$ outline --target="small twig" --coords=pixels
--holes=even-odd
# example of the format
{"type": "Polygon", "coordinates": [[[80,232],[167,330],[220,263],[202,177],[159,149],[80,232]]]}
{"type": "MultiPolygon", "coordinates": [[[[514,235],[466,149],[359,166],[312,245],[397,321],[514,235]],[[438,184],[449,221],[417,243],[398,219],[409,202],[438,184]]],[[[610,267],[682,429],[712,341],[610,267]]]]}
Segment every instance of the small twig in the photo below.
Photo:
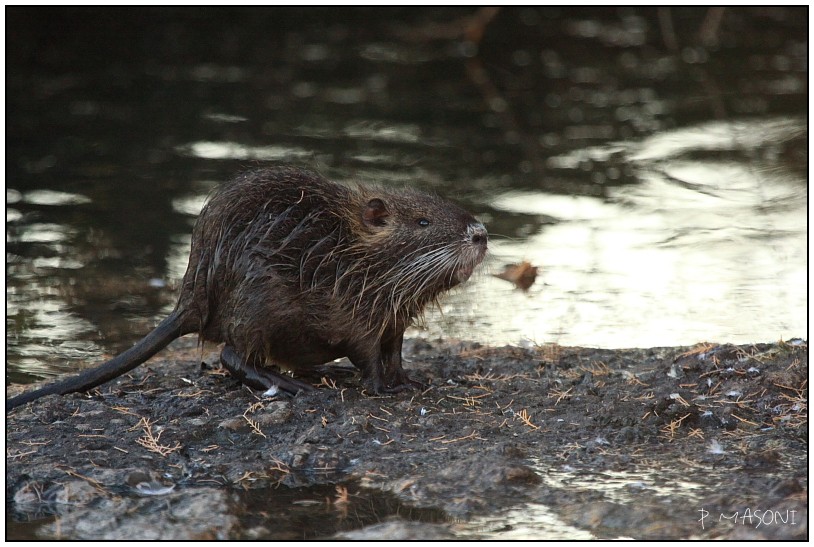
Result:
{"type": "Polygon", "coordinates": [[[248,414],[265,407],[265,403],[261,402],[252,403],[243,414],[243,417],[249,425],[253,432],[267,439],[267,437],[260,428],[259,422],[250,418],[248,414]]]}
{"type": "Polygon", "coordinates": [[[527,411],[528,410],[523,409],[518,413],[516,415],[523,423],[530,427],[534,429],[539,429],[539,426],[537,426],[531,422],[530,416],[527,411]]]}
{"type": "Polygon", "coordinates": [[[571,397],[570,393],[574,387],[572,387],[565,391],[558,389],[551,390],[550,396],[557,396],[557,399],[555,403],[555,407],[563,399],[568,399],[571,397]]]}
{"type": "Polygon", "coordinates": [[[443,444],[445,444],[457,442],[465,440],[475,439],[484,440],[476,436],[476,432],[473,428],[473,430],[470,434],[466,436],[454,439],[439,441],[443,444]]]}
{"type": "Polygon", "coordinates": [[[335,390],[338,389],[337,386],[336,381],[330,378],[322,376],[321,380],[319,385],[323,385],[329,389],[335,390]]]}
{"type": "Polygon", "coordinates": [[[7,454],[7,459],[16,459],[21,458],[28,455],[33,454],[37,452],[35,449],[31,451],[12,454],[7,454]]]}
{"type": "Polygon", "coordinates": [[[160,438],[162,431],[157,434],[153,434],[152,425],[146,417],[142,417],[142,418],[138,425],[142,427],[144,431],[144,436],[136,440],[137,444],[141,445],[148,450],[159,454],[165,457],[171,453],[180,449],[181,448],[181,444],[177,442],[174,446],[168,446],[159,444],[160,438]]]}
{"type": "Polygon", "coordinates": [[[337,485],[335,489],[336,489],[336,497],[332,500],[332,504],[343,516],[347,515],[348,507],[349,503],[350,503],[348,490],[345,486],[337,485]]]}

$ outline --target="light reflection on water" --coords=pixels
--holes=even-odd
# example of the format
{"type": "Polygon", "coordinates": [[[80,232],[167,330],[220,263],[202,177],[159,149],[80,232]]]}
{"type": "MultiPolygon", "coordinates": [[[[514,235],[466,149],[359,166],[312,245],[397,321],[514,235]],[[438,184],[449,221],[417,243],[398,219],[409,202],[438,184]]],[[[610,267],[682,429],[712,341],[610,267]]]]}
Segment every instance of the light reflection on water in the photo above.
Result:
{"type": "MultiPolygon", "coordinates": [[[[562,491],[574,496],[578,493],[595,493],[602,501],[627,507],[631,513],[639,510],[646,504],[657,506],[662,503],[665,508],[675,511],[683,510],[693,516],[693,509],[686,508],[699,501],[720,479],[711,468],[707,477],[710,483],[702,484],[684,479],[681,471],[663,468],[637,471],[576,472],[565,470],[552,470],[550,466],[538,463],[536,467],[544,485],[555,492],[562,491]],[[676,507],[676,500],[681,500],[682,504],[681,509],[676,507]]],[[[587,502],[564,501],[556,504],[528,503],[519,508],[510,509],[493,515],[479,516],[457,526],[456,533],[463,538],[498,540],[562,539],[567,540],[611,539],[630,539],[640,534],[640,530],[628,529],[629,536],[617,532],[605,532],[600,535],[567,523],[562,517],[580,515],[597,502],[595,498],[587,502]]]]}
{"type": "Polygon", "coordinates": [[[716,473],[709,468],[709,484],[701,484],[685,479],[682,470],[663,468],[634,471],[620,471],[606,470],[594,473],[578,473],[565,470],[553,471],[546,466],[539,466],[540,475],[544,484],[554,488],[573,491],[578,490],[600,492],[607,501],[620,504],[634,504],[641,495],[643,491],[653,496],[671,500],[678,498],[690,502],[699,501],[705,494],[704,490],[710,488],[718,478],[716,473]]]}
{"type": "Polygon", "coordinates": [[[249,159],[265,161],[284,161],[291,162],[299,158],[311,156],[311,152],[301,149],[273,146],[250,147],[239,143],[231,142],[212,142],[203,141],[180,147],[180,151],[201,159],[220,160],[230,159],[235,160],[244,160],[249,159]]]}
{"type": "Polygon", "coordinates": [[[555,510],[543,504],[535,503],[528,503],[519,508],[515,508],[492,515],[476,517],[470,521],[456,525],[455,530],[457,537],[464,540],[511,541],[534,540],[594,540],[598,538],[591,532],[568,525],[562,521],[555,510]]]}
{"type": "Polygon", "coordinates": [[[539,343],[609,347],[636,347],[689,345],[702,341],[750,343],[805,335],[807,328],[807,227],[806,223],[807,187],[805,178],[776,162],[675,158],[698,151],[693,146],[699,133],[708,133],[701,149],[729,148],[733,142],[745,153],[761,153],[754,147],[798,137],[806,128],[801,120],[769,120],[765,128],[758,122],[686,128],[662,134],[640,143],[613,143],[605,150],[582,151],[597,160],[627,148],[625,162],[635,167],[639,184],[611,188],[606,199],[546,195],[542,192],[510,191],[492,198],[492,207],[507,213],[550,216],[561,221],[522,240],[491,240],[494,263],[527,260],[541,267],[538,283],[526,294],[517,293],[498,280],[480,279],[479,287],[469,290],[467,297],[478,301],[478,315],[486,320],[483,329],[475,319],[455,332],[493,343],[515,343],[524,338],[539,343]]]}
{"type": "Polygon", "coordinates": [[[53,362],[42,356],[58,355],[62,358],[75,362],[94,354],[98,354],[102,349],[87,340],[89,334],[95,330],[94,325],[85,319],[66,311],[62,297],[54,288],[42,285],[32,276],[25,285],[16,287],[7,287],[6,296],[7,338],[8,349],[7,359],[13,358],[16,365],[31,374],[43,377],[54,375],[53,362]]]}

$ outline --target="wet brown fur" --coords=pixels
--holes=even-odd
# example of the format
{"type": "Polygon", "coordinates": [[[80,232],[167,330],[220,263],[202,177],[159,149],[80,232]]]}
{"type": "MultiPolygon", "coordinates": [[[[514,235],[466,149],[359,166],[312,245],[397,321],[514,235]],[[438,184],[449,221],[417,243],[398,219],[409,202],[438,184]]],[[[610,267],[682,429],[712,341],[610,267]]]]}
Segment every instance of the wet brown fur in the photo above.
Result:
{"type": "Polygon", "coordinates": [[[476,221],[467,212],[444,200],[412,190],[388,190],[372,187],[339,185],[307,170],[281,168],[247,172],[213,196],[203,211],[193,233],[193,247],[178,306],[186,329],[198,331],[204,339],[231,344],[248,363],[260,365],[271,362],[295,369],[322,363],[347,355],[354,361],[365,361],[365,355],[357,355],[371,340],[398,338],[429,302],[459,282],[458,271],[470,271],[482,258],[484,249],[466,240],[466,229],[476,221]],[[371,200],[380,200],[386,211],[377,224],[365,221],[364,213],[371,200]],[[426,228],[417,223],[424,217],[432,223],[426,228]],[[432,253],[440,257],[433,262],[425,258],[432,253]]]}

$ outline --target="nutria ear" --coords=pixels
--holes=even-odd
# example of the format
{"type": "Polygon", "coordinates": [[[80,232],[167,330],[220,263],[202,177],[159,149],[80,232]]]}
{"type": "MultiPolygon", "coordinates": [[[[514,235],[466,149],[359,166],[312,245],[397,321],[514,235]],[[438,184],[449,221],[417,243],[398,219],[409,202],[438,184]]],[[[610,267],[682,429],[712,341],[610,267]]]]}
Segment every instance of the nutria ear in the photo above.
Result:
{"type": "Polygon", "coordinates": [[[383,200],[375,198],[368,202],[363,213],[363,220],[366,225],[380,227],[386,224],[386,218],[390,215],[383,200]]]}

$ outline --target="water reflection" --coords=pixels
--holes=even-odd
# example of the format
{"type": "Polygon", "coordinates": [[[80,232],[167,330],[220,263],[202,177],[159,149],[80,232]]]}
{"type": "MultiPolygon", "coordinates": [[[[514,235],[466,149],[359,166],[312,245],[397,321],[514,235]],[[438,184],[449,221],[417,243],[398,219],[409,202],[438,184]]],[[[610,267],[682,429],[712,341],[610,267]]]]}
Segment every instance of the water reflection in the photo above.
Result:
{"type": "Polygon", "coordinates": [[[179,151],[198,158],[214,160],[244,160],[249,159],[267,161],[285,161],[292,162],[299,158],[308,157],[312,154],[305,150],[291,147],[271,146],[248,146],[243,144],[231,142],[197,142],[179,147],[179,151]]]}
{"type": "Polygon", "coordinates": [[[558,219],[518,241],[494,241],[493,252],[498,262],[522,258],[542,267],[541,283],[525,295],[485,278],[476,294],[485,326],[482,331],[474,319],[456,332],[465,337],[474,331],[488,340],[513,343],[524,337],[538,343],[585,344],[612,347],[692,344],[701,340],[752,342],[767,338],[787,338],[806,331],[806,181],[804,175],[778,159],[781,143],[798,141],[806,132],[802,120],[777,119],[726,124],[717,123],[665,132],[640,142],[623,142],[576,151],[550,161],[561,169],[578,169],[589,160],[594,172],[614,163],[632,166],[638,184],[609,188],[605,199],[557,196],[539,192],[509,191],[492,199],[492,208],[510,214],[558,219]],[[696,159],[688,159],[711,150],[732,153],[696,159]]]}
{"type": "Polygon", "coordinates": [[[509,541],[534,540],[540,541],[543,537],[546,541],[559,540],[582,541],[599,539],[594,533],[566,524],[560,517],[555,509],[545,505],[536,503],[527,503],[521,508],[509,510],[493,515],[475,518],[468,522],[457,524],[456,533],[461,539],[470,540],[509,541]]]}
{"type": "Polygon", "coordinates": [[[22,196],[22,201],[26,203],[38,205],[77,205],[91,202],[91,200],[85,196],[64,192],[45,189],[29,191],[22,196]]]}
{"type": "MultiPolygon", "coordinates": [[[[641,523],[631,523],[632,527],[621,531],[617,529],[602,529],[601,520],[585,516],[596,503],[612,503],[624,508],[625,513],[630,514],[661,504],[665,507],[677,511],[674,500],[679,499],[688,504],[698,503],[707,493],[709,485],[696,483],[685,479],[683,473],[677,470],[666,468],[627,471],[577,472],[573,470],[555,469],[549,464],[537,463],[538,473],[544,485],[552,490],[547,498],[557,500],[548,504],[536,503],[525,504],[522,508],[505,511],[499,514],[477,517],[459,525],[457,531],[461,537],[497,540],[561,539],[574,540],[603,539],[629,539],[642,534],[641,523]],[[573,497],[579,493],[592,493],[583,497],[581,502],[574,502],[573,497]],[[568,496],[558,496],[556,492],[567,492],[568,496]]],[[[713,470],[709,470],[712,485],[716,477],[713,470]]]]}

